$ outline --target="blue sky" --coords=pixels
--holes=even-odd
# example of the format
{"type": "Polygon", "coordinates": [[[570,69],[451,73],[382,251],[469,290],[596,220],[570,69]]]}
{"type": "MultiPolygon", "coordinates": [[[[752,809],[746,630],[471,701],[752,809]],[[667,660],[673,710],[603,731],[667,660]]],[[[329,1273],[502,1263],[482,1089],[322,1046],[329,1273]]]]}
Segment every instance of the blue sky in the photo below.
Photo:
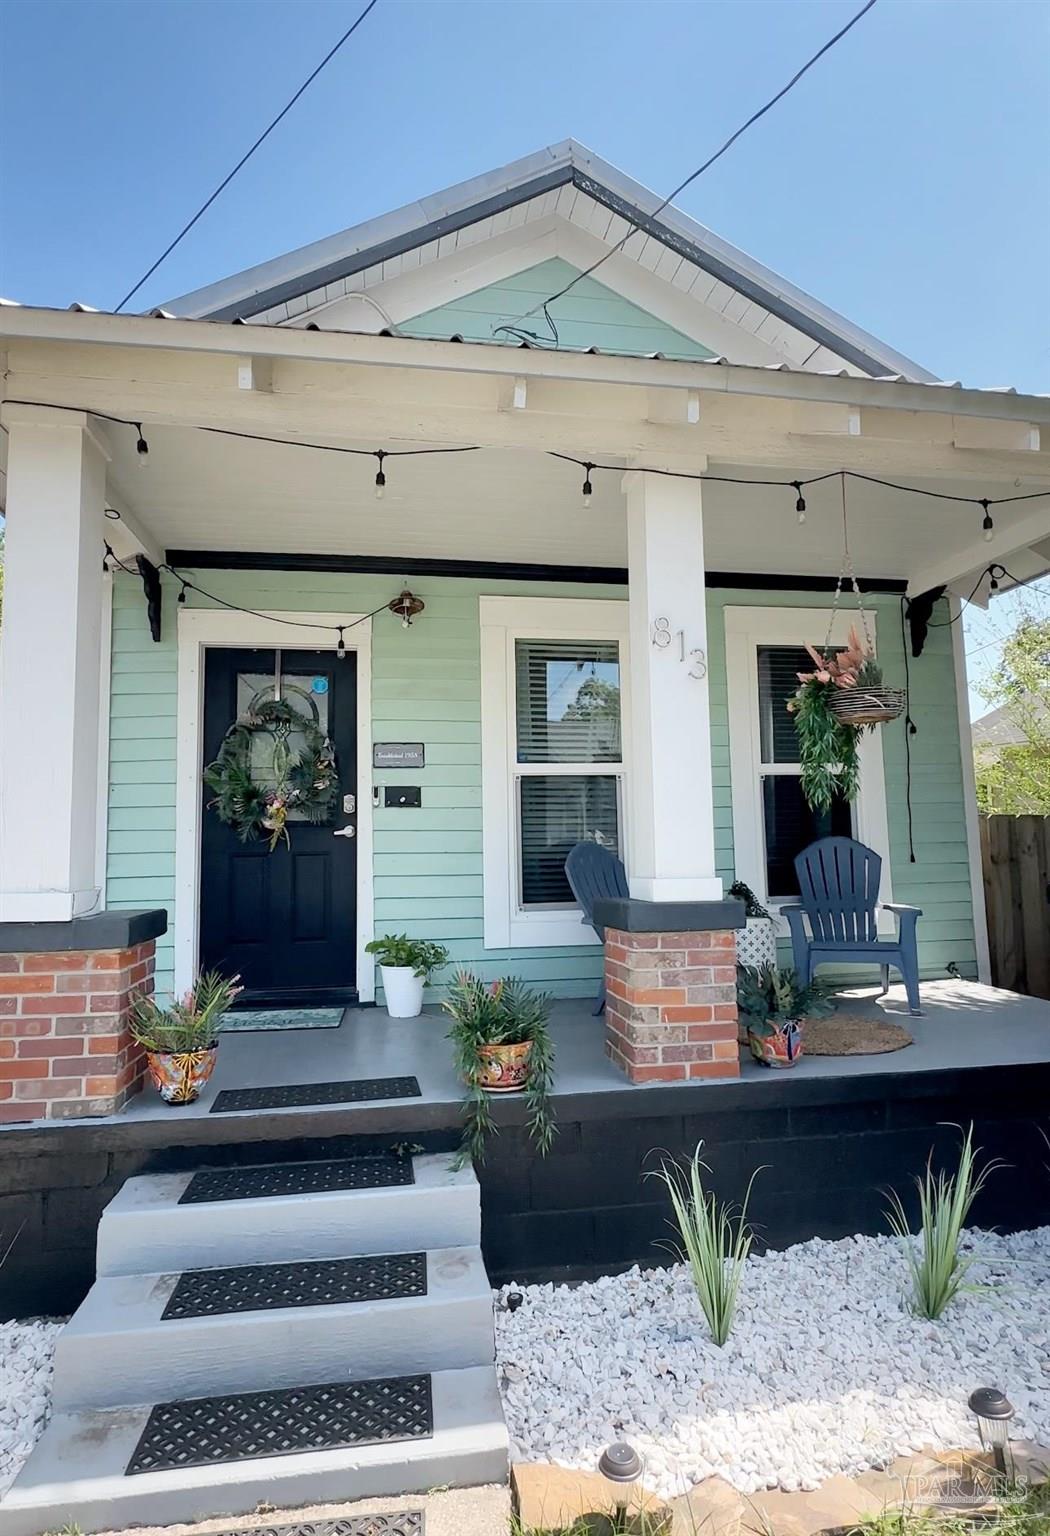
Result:
{"type": "MultiPolygon", "coordinates": [[[[1050,5],[1031,0],[883,0],[799,87],[680,199],[686,211],[941,375],[978,385],[1050,390],[1050,334],[1045,286],[1050,238],[1050,5]]],[[[142,308],[571,135],[652,188],[669,191],[855,10],[860,0],[474,0],[384,0],[134,303],[142,308]]],[[[357,0],[0,0],[0,293],[30,303],[115,305],[358,12],[357,0]]]]}

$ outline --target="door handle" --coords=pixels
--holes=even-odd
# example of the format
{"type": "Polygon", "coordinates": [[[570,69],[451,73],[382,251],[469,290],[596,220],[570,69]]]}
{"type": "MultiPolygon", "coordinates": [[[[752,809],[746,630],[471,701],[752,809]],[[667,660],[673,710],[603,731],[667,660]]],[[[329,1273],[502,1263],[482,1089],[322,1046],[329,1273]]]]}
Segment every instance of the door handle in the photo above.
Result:
{"type": "Polygon", "coordinates": [[[333,831],[333,836],[337,837],[352,838],[356,836],[356,829],[351,825],[333,831]]]}

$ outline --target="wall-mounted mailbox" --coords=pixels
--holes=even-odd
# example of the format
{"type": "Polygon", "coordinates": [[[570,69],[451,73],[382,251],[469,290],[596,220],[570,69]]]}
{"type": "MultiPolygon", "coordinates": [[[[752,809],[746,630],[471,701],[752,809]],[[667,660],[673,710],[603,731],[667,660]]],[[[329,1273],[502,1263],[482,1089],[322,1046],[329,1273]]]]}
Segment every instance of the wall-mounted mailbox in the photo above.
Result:
{"type": "Polygon", "coordinates": [[[421,786],[386,785],[384,789],[384,799],[383,803],[385,808],[421,808],[421,786]]]}

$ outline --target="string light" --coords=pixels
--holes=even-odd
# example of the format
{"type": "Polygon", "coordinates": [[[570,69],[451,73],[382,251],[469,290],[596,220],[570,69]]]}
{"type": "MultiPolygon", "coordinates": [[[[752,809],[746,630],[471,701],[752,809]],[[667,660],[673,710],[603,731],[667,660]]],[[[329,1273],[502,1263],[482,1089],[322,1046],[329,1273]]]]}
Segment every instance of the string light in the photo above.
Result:
{"type": "Polygon", "coordinates": [[[344,637],[344,626],[338,626],[338,638],[336,654],[339,661],[345,660],[347,654],[344,637]]]}
{"type": "Polygon", "coordinates": [[[983,508],[984,514],[982,522],[983,535],[985,542],[989,542],[993,539],[994,525],[993,520],[989,511],[989,502],[987,498],[982,498],[979,503],[983,508]]]}
{"type": "Polygon", "coordinates": [[[796,510],[799,525],[803,525],[806,520],[806,503],[803,493],[801,481],[795,480],[790,483],[797,493],[796,510]]]}
{"type": "Polygon", "coordinates": [[[148,463],[149,446],[144,436],[141,423],[131,423],[137,430],[137,436],[136,449],[140,466],[144,466],[148,463]]]}
{"type": "Polygon", "coordinates": [[[185,579],[179,578],[181,582],[180,589],[177,598],[178,605],[185,605],[187,601],[187,591],[190,585],[185,579]]]}
{"type": "Polygon", "coordinates": [[[383,466],[385,457],[387,456],[384,450],[376,450],[375,455],[378,462],[378,469],[375,478],[375,495],[377,500],[382,500],[385,494],[386,478],[383,466]]]}
{"type": "Polygon", "coordinates": [[[593,488],[590,476],[595,465],[586,461],[583,466],[585,471],[585,477],[582,488],[582,502],[585,509],[591,506],[593,492],[593,488]]]}

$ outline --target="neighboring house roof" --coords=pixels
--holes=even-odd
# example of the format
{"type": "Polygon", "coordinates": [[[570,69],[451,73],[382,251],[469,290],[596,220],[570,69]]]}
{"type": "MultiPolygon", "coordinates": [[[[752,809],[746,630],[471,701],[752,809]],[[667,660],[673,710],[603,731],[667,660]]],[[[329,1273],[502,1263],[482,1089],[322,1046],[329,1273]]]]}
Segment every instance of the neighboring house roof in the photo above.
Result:
{"type": "Polygon", "coordinates": [[[632,229],[643,236],[629,241],[621,256],[684,296],[714,311],[792,366],[816,370],[837,365],[871,376],[898,375],[914,381],[933,382],[935,376],[671,206],[657,212],[661,199],[574,141],[570,140],[165,303],[164,310],[182,317],[303,325],[317,312],[355,293],[367,299],[369,291],[430,261],[438,262],[517,230],[526,251],[530,224],[556,217],[609,251],[632,229]]]}
{"type": "MultiPolygon", "coordinates": [[[[1016,720],[1017,710],[1015,706],[1006,704],[993,709],[972,724],[971,733],[975,749],[991,750],[1024,743],[1029,739],[1016,720]]],[[[1030,711],[1037,717],[1041,713],[1050,717],[1050,704],[1029,694],[1023,702],[1022,709],[1030,711]]]]}

